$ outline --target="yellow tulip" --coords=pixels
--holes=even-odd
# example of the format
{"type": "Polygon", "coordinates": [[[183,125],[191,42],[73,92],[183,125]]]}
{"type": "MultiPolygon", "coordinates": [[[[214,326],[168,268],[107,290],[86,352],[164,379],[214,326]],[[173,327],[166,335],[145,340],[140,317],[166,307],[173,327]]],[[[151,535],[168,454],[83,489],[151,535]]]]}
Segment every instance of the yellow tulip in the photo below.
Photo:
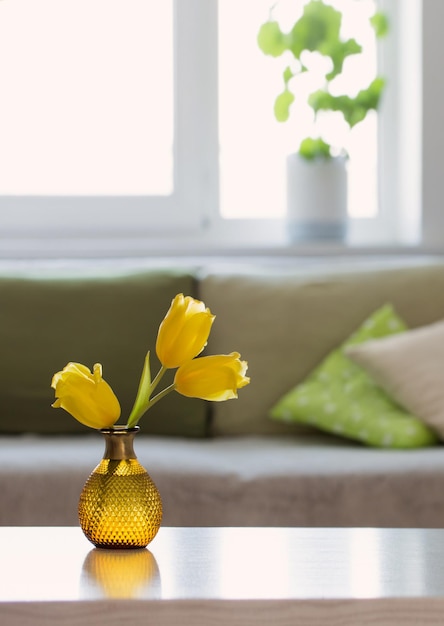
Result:
{"type": "Polygon", "coordinates": [[[170,369],[179,367],[199,354],[206,346],[211,327],[215,317],[203,302],[197,300],[179,293],[173,300],[167,313],[159,328],[156,345],[156,352],[160,362],[164,368],[170,369]]]}
{"type": "Polygon", "coordinates": [[[240,361],[240,353],[234,352],[228,355],[219,355],[197,358],[186,363],[177,370],[174,381],[174,387],[180,394],[190,397],[195,397],[211,401],[223,401],[237,397],[237,389],[246,386],[251,380],[245,376],[247,368],[247,361],[240,361]]]}
{"type": "Polygon", "coordinates": [[[55,389],[56,401],[51,405],[56,408],[63,408],[82,424],[97,429],[111,427],[119,418],[121,411],[119,401],[109,385],[102,377],[102,368],[101,364],[95,364],[92,372],[84,365],[72,362],[67,364],[63,370],[56,373],[52,379],[51,387],[55,389]]]}

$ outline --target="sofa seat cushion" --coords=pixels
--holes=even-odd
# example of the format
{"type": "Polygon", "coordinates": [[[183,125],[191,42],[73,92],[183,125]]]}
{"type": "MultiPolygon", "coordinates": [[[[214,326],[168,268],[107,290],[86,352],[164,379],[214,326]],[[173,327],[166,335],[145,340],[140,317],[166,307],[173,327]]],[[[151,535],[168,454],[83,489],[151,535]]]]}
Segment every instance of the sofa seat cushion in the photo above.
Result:
{"type": "MultiPolygon", "coordinates": [[[[135,444],[138,457],[159,488],[164,504],[164,526],[370,526],[393,527],[441,527],[444,516],[444,447],[404,451],[369,448],[320,433],[316,435],[272,438],[256,437],[208,439],[200,440],[139,435],[135,444]]],[[[94,435],[64,437],[32,436],[1,436],[0,441],[0,525],[77,525],[77,503],[84,482],[103,454],[102,437],[94,435]]]]}

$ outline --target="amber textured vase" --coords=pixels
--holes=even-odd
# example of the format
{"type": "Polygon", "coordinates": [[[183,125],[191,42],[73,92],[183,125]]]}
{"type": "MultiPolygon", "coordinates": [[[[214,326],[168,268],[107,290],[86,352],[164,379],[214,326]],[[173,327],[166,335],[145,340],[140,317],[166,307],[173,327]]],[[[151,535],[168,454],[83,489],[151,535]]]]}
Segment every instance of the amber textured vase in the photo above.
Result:
{"type": "Polygon", "coordinates": [[[162,518],[162,504],[160,495],[156,486],[147,472],[138,461],[134,449],[134,438],[139,428],[114,427],[100,431],[105,438],[106,445],[103,459],[93,471],[85,484],[80,497],[78,510],[80,525],[86,537],[98,548],[145,548],[157,534],[162,518]]]}

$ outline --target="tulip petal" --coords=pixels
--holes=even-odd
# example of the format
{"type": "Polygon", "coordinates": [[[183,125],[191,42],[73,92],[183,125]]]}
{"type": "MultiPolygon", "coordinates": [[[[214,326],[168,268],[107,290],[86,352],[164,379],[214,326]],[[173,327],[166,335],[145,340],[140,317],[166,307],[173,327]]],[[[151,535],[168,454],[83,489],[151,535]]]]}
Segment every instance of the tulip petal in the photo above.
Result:
{"type": "Polygon", "coordinates": [[[173,300],[167,313],[159,328],[156,344],[156,353],[163,367],[170,369],[179,367],[197,356],[205,347],[215,317],[203,302],[179,293],[173,300]]]}
{"type": "Polygon", "coordinates": [[[240,361],[240,354],[236,352],[229,355],[218,355],[198,358],[188,362],[177,370],[174,381],[176,390],[183,395],[190,397],[195,397],[211,401],[224,401],[230,399],[237,398],[237,390],[250,382],[249,378],[245,376],[247,365],[246,361],[240,361]]]}

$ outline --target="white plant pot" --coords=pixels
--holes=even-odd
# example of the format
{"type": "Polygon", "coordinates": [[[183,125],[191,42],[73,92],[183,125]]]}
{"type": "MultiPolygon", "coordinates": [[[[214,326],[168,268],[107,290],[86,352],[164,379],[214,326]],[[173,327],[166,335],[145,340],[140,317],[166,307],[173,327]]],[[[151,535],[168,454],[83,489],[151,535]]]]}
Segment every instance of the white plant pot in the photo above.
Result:
{"type": "Polygon", "coordinates": [[[308,161],[297,154],[292,154],[287,157],[287,205],[288,231],[290,242],[294,242],[321,240],[342,241],[346,238],[348,217],[347,212],[347,178],[346,157],[335,157],[329,160],[320,160],[308,161]]]}

